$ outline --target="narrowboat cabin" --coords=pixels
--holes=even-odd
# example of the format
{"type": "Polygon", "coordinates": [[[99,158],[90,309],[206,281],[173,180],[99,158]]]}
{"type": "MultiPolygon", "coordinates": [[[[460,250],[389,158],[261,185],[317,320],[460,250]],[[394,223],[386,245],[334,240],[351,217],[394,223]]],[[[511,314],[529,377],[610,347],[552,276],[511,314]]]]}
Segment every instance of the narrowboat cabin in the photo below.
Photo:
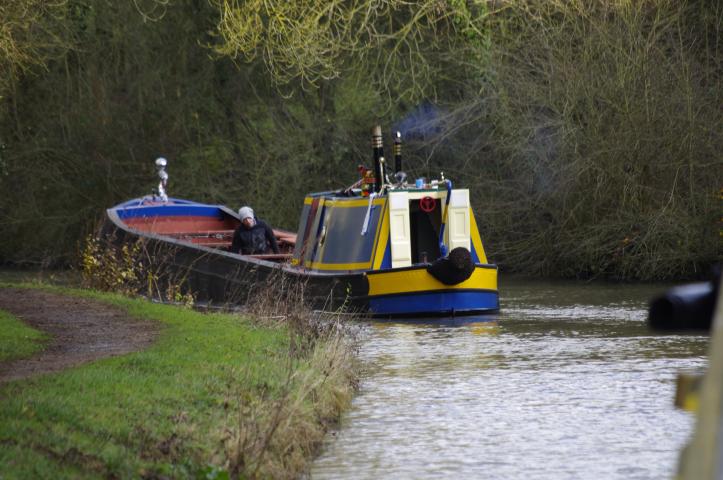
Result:
{"type": "Polygon", "coordinates": [[[357,292],[353,299],[358,303],[363,302],[370,312],[379,315],[455,314],[498,310],[497,275],[496,266],[488,264],[473,213],[469,204],[469,192],[465,189],[443,189],[421,186],[420,188],[400,189],[375,198],[365,199],[336,196],[333,192],[306,196],[290,268],[300,268],[310,276],[343,274],[357,274],[363,277],[366,291],[357,292]],[[445,247],[451,252],[468,251],[468,258],[462,258],[459,265],[449,265],[450,274],[441,268],[432,268],[440,262],[450,262],[441,253],[445,247]],[[443,211],[447,208],[446,223],[443,211]],[[442,243],[438,234],[442,229],[442,243]]]}

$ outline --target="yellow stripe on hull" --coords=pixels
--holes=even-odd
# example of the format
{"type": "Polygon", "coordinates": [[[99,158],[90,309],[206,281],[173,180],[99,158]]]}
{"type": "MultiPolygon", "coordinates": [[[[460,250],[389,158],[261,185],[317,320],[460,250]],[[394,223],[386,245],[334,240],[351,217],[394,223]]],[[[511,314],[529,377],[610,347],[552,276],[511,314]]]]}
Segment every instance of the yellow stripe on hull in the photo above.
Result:
{"type": "Polygon", "coordinates": [[[371,262],[351,263],[333,263],[311,262],[306,262],[306,268],[313,270],[318,270],[323,271],[327,270],[332,271],[346,271],[369,270],[371,267],[371,262]]]}
{"type": "Polygon", "coordinates": [[[497,270],[495,269],[477,267],[470,277],[465,281],[455,285],[447,285],[441,282],[427,272],[426,268],[382,271],[368,275],[369,289],[369,296],[417,292],[457,289],[463,290],[476,289],[497,291],[497,270]]]}
{"type": "MultiPolygon", "coordinates": [[[[341,200],[339,199],[334,200],[324,197],[305,197],[304,202],[305,205],[311,205],[314,199],[315,198],[320,198],[325,200],[325,205],[329,206],[345,208],[351,208],[368,207],[369,201],[368,196],[367,198],[350,200],[346,199],[341,200]]],[[[375,198],[371,203],[376,206],[382,205],[386,202],[386,198],[375,198]]]]}
{"type": "Polygon", "coordinates": [[[479,259],[479,262],[484,264],[488,263],[484,249],[482,244],[480,235],[474,214],[474,213],[470,207],[469,216],[470,214],[470,233],[471,241],[473,245],[479,259]]]}
{"type": "Polygon", "coordinates": [[[385,201],[381,216],[381,228],[377,228],[377,235],[375,239],[375,245],[374,254],[372,255],[373,261],[373,269],[378,270],[381,266],[384,256],[389,238],[389,216],[387,212],[388,205],[385,201]]]}

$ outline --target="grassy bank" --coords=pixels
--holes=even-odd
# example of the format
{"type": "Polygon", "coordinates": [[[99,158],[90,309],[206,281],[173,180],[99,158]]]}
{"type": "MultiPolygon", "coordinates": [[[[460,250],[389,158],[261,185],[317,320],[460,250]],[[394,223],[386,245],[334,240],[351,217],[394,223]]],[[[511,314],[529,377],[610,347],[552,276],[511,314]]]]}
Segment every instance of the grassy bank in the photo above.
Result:
{"type": "Polygon", "coordinates": [[[56,292],[93,298],[123,308],[132,316],[164,324],[158,343],[146,351],[100,361],[60,373],[0,386],[0,478],[192,478],[261,477],[287,478],[299,475],[318,446],[328,422],[333,421],[350,399],[353,381],[351,349],[343,335],[330,333],[312,339],[285,323],[263,326],[248,318],[227,314],[207,314],[111,294],[52,288],[56,292]]]}
{"type": "Polygon", "coordinates": [[[0,362],[27,357],[39,351],[43,348],[43,340],[47,339],[43,333],[27,326],[20,320],[4,311],[0,310],[0,362]]]}

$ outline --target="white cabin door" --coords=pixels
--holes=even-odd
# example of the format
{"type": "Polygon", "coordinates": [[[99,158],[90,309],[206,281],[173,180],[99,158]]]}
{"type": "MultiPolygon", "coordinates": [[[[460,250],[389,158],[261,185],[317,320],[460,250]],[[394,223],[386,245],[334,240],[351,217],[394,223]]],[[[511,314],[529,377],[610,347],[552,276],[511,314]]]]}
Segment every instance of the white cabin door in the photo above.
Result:
{"type": "Polygon", "coordinates": [[[445,235],[445,240],[449,250],[459,247],[463,247],[471,252],[470,239],[470,217],[469,192],[466,188],[465,189],[452,190],[447,217],[447,225],[445,235]]]}
{"type": "Polygon", "coordinates": [[[411,240],[409,210],[409,200],[407,192],[390,192],[389,197],[389,220],[391,251],[392,268],[411,266],[411,240]]]}

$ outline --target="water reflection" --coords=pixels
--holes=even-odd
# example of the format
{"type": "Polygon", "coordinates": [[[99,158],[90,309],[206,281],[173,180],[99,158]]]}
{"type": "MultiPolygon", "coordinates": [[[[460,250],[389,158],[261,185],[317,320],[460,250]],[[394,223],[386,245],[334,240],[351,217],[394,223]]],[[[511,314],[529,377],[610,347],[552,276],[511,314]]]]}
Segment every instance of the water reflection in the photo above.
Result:
{"type": "Polygon", "coordinates": [[[425,326],[430,328],[465,327],[472,325],[482,325],[497,324],[500,314],[497,312],[483,315],[455,316],[456,317],[434,317],[403,319],[377,319],[371,324],[375,328],[383,328],[386,326],[425,326]]]}
{"type": "Polygon", "coordinates": [[[453,477],[472,478],[671,478],[679,450],[691,430],[692,416],[673,407],[674,379],[678,371],[703,368],[707,337],[654,334],[644,324],[647,299],[664,287],[521,283],[503,285],[502,309],[499,315],[438,320],[372,322],[365,331],[367,336],[361,355],[370,368],[350,412],[343,418],[340,430],[329,438],[311,473],[312,478],[428,478],[453,477]]]}

